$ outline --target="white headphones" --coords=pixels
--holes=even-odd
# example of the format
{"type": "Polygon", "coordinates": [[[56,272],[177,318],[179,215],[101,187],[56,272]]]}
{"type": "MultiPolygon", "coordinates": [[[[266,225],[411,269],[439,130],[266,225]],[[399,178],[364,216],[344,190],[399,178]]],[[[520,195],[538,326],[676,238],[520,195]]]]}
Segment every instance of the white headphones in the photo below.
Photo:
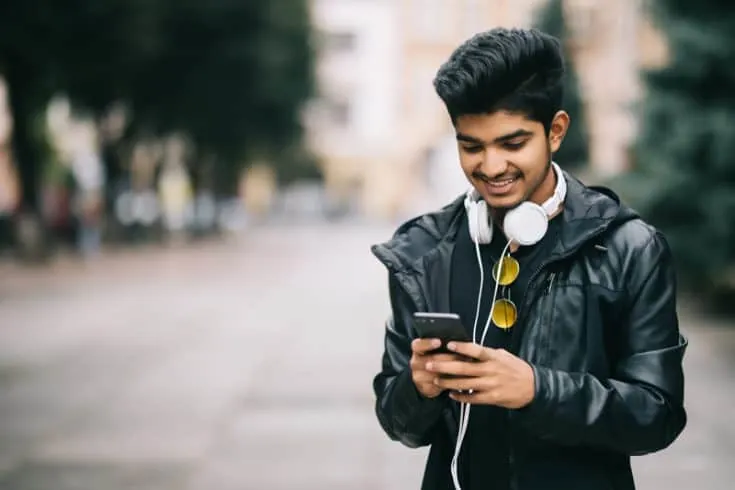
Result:
{"type": "MultiPolygon", "coordinates": [[[[559,210],[566,196],[567,186],[562,170],[556,163],[552,162],[552,168],[556,175],[556,185],[553,195],[541,205],[526,201],[507,212],[503,221],[503,230],[507,238],[523,246],[533,245],[541,240],[547,231],[549,217],[559,210]]],[[[473,241],[482,244],[491,243],[493,236],[493,221],[487,204],[476,189],[472,188],[467,192],[464,203],[467,214],[470,234],[473,241]]]]}

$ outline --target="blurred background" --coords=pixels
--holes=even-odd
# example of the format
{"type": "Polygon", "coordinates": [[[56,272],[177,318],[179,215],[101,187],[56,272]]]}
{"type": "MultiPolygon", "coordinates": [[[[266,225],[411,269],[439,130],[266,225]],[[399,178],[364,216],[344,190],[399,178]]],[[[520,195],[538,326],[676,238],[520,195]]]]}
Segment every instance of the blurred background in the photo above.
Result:
{"type": "Polygon", "coordinates": [[[713,0],[213,0],[5,0],[0,3],[0,490],[216,489],[418,489],[426,453],[388,441],[374,417],[371,380],[381,364],[383,322],[388,314],[386,271],[370,256],[369,245],[388,239],[398,222],[447,203],[467,187],[458,165],[453,130],[430,83],[437,69],[457,45],[474,33],[497,26],[536,26],[563,39],[568,62],[567,107],[574,123],[556,161],[589,184],[607,184],[669,236],[681,272],[680,322],[691,343],[686,360],[689,427],[673,446],[660,454],[634,459],[640,488],[730,489],[735,478],[735,430],[727,409],[735,404],[732,375],[735,356],[735,98],[735,6],[713,0]]]}

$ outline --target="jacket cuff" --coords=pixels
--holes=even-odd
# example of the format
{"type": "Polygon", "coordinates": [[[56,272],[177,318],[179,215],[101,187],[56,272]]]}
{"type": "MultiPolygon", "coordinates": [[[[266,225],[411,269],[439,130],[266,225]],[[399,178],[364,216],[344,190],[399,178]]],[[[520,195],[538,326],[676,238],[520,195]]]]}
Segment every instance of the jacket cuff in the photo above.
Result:
{"type": "Polygon", "coordinates": [[[441,395],[432,399],[424,397],[418,390],[411,377],[410,369],[407,369],[395,379],[394,394],[396,416],[396,420],[400,426],[405,427],[419,425],[428,418],[432,418],[440,412],[444,405],[445,397],[441,395]]]}
{"type": "Polygon", "coordinates": [[[516,411],[519,418],[526,424],[536,426],[539,424],[543,425],[550,415],[550,411],[554,409],[549,384],[552,373],[550,369],[541,366],[531,365],[534,375],[534,397],[530,404],[516,411]]]}

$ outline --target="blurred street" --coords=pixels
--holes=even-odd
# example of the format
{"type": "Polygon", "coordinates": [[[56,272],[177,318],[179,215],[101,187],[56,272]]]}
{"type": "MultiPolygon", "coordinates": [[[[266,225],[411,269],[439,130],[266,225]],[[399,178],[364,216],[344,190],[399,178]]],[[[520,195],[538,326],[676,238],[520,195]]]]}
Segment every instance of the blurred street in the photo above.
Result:
{"type": "MultiPolygon", "coordinates": [[[[167,250],[157,249],[106,256],[84,267],[68,262],[38,273],[0,264],[0,490],[294,490],[365,490],[418,488],[425,454],[388,441],[374,417],[371,379],[379,366],[384,320],[388,311],[385,271],[369,252],[369,245],[391,236],[387,227],[334,225],[288,227],[281,225],[254,231],[242,239],[167,250]]],[[[731,490],[735,476],[735,430],[730,413],[735,403],[735,330],[722,321],[706,319],[682,306],[681,321],[691,343],[687,356],[689,426],[678,442],[662,454],[635,459],[639,489],[731,490]]]]}

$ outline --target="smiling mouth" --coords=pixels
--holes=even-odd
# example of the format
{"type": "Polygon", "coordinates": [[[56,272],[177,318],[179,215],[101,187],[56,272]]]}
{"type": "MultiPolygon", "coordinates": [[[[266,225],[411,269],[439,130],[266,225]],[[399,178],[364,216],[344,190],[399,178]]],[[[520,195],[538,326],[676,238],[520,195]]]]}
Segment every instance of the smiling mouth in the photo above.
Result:
{"type": "Polygon", "coordinates": [[[484,178],[480,178],[480,180],[483,184],[486,191],[489,195],[500,197],[509,194],[514,188],[516,182],[520,179],[520,175],[502,179],[494,179],[492,180],[484,178]]]}
{"type": "Polygon", "coordinates": [[[499,180],[485,181],[486,184],[491,187],[496,188],[503,188],[515,182],[518,178],[516,175],[515,177],[507,178],[508,179],[499,180]]]}

